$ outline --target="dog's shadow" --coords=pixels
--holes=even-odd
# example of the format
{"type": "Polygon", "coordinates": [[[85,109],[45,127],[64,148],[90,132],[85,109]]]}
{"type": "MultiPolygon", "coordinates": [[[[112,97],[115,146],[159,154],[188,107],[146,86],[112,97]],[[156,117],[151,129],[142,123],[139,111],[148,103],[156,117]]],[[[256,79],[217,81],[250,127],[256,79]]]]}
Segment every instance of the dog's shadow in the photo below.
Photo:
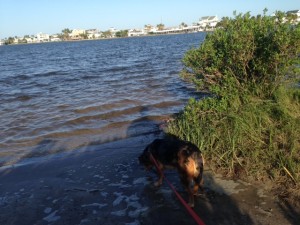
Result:
{"type": "MultiPolygon", "coordinates": [[[[199,196],[196,197],[194,210],[205,223],[207,225],[224,224],[241,224],[250,225],[254,223],[248,213],[240,209],[234,199],[225,193],[224,188],[217,183],[213,175],[210,173],[204,172],[204,179],[208,184],[204,184],[204,190],[200,192],[199,196]]],[[[195,224],[195,222],[184,207],[177,198],[165,181],[163,183],[160,187],[155,187],[153,183],[156,178],[156,173],[152,173],[148,177],[149,184],[145,185],[142,195],[145,196],[145,200],[150,209],[146,215],[142,216],[141,220],[141,224],[148,224],[163,225],[170,224],[174,225],[185,224],[195,224]]],[[[165,175],[169,181],[173,184],[179,193],[184,199],[188,199],[188,195],[181,184],[176,171],[165,171],[165,175]]]]}
{"type": "Polygon", "coordinates": [[[226,193],[227,191],[217,182],[215,177],[211,173],[206,171],[204,174],[204,178],[205,182],[204,187],[204,194],[199,196],[196,201],[195,210],[200,217],[206,222],[206,225],[212,224],[242,224],[249,225],[254,224],[250,216],[246,211],[242,211],[234,199],[230,194],[226,193]]]}

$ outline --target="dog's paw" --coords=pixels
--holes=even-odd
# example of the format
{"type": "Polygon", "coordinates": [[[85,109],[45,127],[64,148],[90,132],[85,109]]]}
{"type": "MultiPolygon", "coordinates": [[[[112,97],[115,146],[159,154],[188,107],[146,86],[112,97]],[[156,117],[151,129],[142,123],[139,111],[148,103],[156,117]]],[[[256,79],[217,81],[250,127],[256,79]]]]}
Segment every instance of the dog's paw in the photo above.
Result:
{"type": "Polygon", "coordinates": [[[158,181],[155,181],[157,182],[154,182],[154,186],[157,187],[161,186],[162,182],[158,181]]]}
{"type": "Polygon", "coordinates": [[[192,194],[196,197],[204,196],[206,194],[203,192],[199,192],[192,194]]]}
{"type": "Polygon", "coordinates": [[[194,203],[189,202],[188,205],[192,208],[194,208],[194,203]]]}

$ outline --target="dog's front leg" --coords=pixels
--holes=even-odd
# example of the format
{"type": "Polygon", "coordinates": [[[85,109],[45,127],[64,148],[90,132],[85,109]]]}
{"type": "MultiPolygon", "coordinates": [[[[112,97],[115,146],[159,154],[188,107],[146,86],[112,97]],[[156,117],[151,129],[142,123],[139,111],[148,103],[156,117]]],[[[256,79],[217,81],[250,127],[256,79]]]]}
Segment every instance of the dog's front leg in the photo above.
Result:
{"type": "Polygon", "coordinates": [[[164,168],[162,164],[160,163],[158,163],[158,168],[156,168],[157,170],[158,179],[154,184],[154,186],[158,187],[158,186],[162,185],[163,179],[163,175],[164,177],[163,172],[163,168],[164,168]]]}
{"type": "Polygon", "coordinates": [[[159,178],[155,183],[154,181],[154,186],[157,187],[161,185],[163,181],[163,176],[161,172],[158,173],[159,178]]]}
{"type": "Polygon", "coordinates": [[[194,206],[194,194],[191,188],[189,187],[188,186],[187,191],[189,196],[189,200],[188,205],[193,208],[194,206]]]}
{"type": "Polygon", "coordinates": [[[188,194],[188,204],[190,207],[194,207],[194,194],[193,189],[194,183],[192,178],[188,176],[185,172],[181,171],[179,171],[180,177],[181,182],[186,189],[186,190],[188,194]]]}

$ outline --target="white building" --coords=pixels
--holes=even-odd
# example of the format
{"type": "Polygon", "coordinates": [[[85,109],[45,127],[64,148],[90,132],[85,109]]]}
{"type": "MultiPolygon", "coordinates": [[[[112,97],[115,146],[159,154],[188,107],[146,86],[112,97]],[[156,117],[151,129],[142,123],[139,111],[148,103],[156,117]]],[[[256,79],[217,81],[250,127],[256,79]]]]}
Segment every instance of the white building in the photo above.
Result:
{"type": "Polygon", "coordinates": [[[97,29],[88,29],[87,31],[86,29],[87,38],[90,39],[97,39],[101,38],[102,34],[102,32],[101,32],[97,29]]]}
{"type": "Polygon", "coordinates": [[[219,21],[218,17],[216,16],[204,16],[206,17],[201,17],[198,23],[198,24],[202,29],[211,28],[215,28],[217,24],[219,21]]]}
{"type": "Polygon", "coordinates": [[[25,37],[27,38],[23,38],[25,39],[27,43],[34,43],[34,42],[33,38],[29,37],[25,37]]]}
{"type": "Polygon", "coordinates": [[[296,24],[300,22],[300,10],[290,10],[292,11],[287,11],[286,14],[292,14],[297,16],[297,19],[294,21],[296,24]]]}
{"type": "Polygon", "coordinates": [[[49,34],[45,34],[41,32],[36,35],[37,37],[37,41],[40,42],[49,42],[50,41],[50,37],[49,34]]]}
{"type": "Polygon", "coordinates": [[[142,36],[147,34],[144,29],[132,29],[128,30],[128,36],[131,37],[138,36],[142,36]]]}
{"type": "Polygon", "coordinates": [[[111,29],[110,27],[108,31],[110,32],[112,37],[115,37],[117,32],[120,30],[113,28],[115,27],[111,27],[111,29]]]}
{"type": "Polygon", "coordinates": [[[83,35],[87,32],[85,30],[81,29],[73,29],[71,33],[69,35],[71,39],[75,40],[82,39],[81,35],[83,35]]]}
{"type": "Polygon", "coordinates": [[[56,42],[61,41],[61,40],[57,34],[50,36],[50,41],[52,42],[56,42]]]}
{"type": "Polygon", "coordinates": [[[156,27],[151,25],[152,24],[148,24],[144,26],[144,32],[147,34],[153,32],[154,32],[158,29],[156,27]]]}

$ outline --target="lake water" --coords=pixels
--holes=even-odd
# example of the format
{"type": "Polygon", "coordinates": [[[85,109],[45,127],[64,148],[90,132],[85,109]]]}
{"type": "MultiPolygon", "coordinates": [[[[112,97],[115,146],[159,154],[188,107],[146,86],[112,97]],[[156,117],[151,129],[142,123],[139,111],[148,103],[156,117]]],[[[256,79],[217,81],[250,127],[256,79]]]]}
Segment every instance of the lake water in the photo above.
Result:
{"type": "Polygon", "coordinates": [[[183,66],[181,60],[185,52],[192,47],[198,47],[205,37],[205,33],[186,34],[91,41],[68,42],[5,46],[0,47],[0,160],[0,164],[11,164],[23,158],[30,158],[67,151],[86,146],[154,132],[158,130],[158,125],[162,120],[183,109],[189,97],[195,95],[195,89],[179,78],[179,73],[183,66]]]}

